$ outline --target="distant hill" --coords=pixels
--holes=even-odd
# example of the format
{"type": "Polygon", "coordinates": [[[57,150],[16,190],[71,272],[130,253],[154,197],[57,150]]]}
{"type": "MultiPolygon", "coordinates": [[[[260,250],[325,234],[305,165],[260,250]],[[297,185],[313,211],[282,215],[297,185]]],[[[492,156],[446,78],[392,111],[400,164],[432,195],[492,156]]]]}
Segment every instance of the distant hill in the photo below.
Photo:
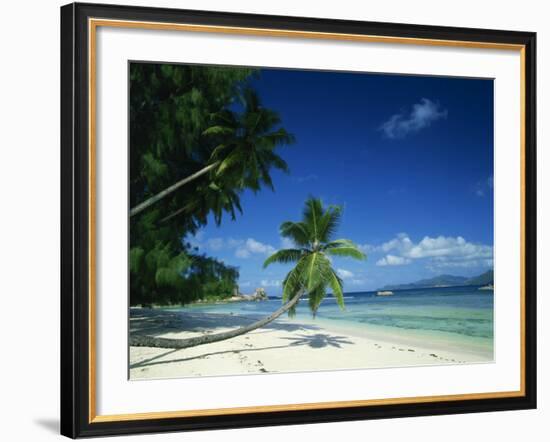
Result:
{"type": "Polygon", "coordinates": [[[458,286],[473,286],[493,284],[493,270],[490,270],[478,276],[470,278],[461,276],[447,275],[440,275],[432,278],[420,280],[412,283],[392,285],[387,285],[378,290],[401,290],[423,288],[458,286]]]}
{"type": "Polygon", "coordinates": [[[471,278],[467,280],[467,285],[483,285],[494,284],[494,274],[493,270],[490,270],[476,277],[471,278]]]}

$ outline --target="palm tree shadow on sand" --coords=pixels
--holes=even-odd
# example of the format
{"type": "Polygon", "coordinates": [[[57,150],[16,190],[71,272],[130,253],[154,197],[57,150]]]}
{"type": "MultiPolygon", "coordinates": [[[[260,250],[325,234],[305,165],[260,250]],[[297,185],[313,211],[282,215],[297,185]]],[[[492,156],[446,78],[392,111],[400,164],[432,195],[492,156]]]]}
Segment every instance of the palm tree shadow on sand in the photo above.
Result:
{"type": "Polygon", "coordinates": [[[294,341],[289,344],[276,346],[253,348],[246,348],[234,349],[212,352],[202,354],[185,358],[172,359],[168,360],[158,360],[162,358],[175,353],[185,351],[185,349],[174,349],[130,365],[130,369],[148,367],[152,366],[185,362],[217,355],[240,353],[245,353],[270,350],[286,349],[290,346],[302,346],[306,345],[312,348],[318,349],[328,347],[342,348],[343,345],[355,344],[344,336],[334,336],[323,333],[317,333],[313,335],[300,335],[296,337],[284,337],[279,339],[294,341]]]}
{"type": "Polygon", "coordinates": [[[312,348],[318,349],[320,348],[331,347],[342,348],[342,345],[349,344],[355,344],[344,336],[333,336],[328,334],[322,333],[318,333],[313,335],[302,335],[295,337],[288,337],[280,338],[286,340],[293,341],[288,345],[293,346],[307,345],[312,348]]]}
{"type": "MultiPolygon", "coordinates": [[[[196,313],[186,312],[184,315],[176,311],[149,309],[130,309],[130,334],[160,335],[172,331],[202,332],[207,333],[222,329],[234,327],[242,327],[250,324],[264,317],[258,314],[238,315],[232,315],[216,313],[196,313]]],[[[283,322],[276,321],[267,324],[263,327],[264,331],[280,330],[289,332],[309,330],[319,330],[319,326],[299,323],[283,322]]],[[[255,333],[261,333],[261,331],[255,331],[255,333]]]]}

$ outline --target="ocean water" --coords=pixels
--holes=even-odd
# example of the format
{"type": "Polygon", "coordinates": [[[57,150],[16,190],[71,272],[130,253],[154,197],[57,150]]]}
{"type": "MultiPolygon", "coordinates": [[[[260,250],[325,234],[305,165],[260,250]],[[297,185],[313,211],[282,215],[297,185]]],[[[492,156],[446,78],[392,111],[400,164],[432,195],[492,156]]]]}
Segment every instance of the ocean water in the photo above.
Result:
{"type": "MultiPolygon", "coordinates": [[[[386,337],[388,341],[396,340],[432,348],[441,348],[469,352],[488,360],[493,359],[493,319],[494,297],[493,291],[478,290],[478,287],[448,287],[438,288],[403,290],[395,290],[393,296],[376,296],[376,292],[357,292],[345,294],[345,311],[340,310],[334,298],[328,296],[320,306],[316,318],[312,319],[306,299],[302,300],[298,306],[295,321],[323,325],[360,336],[376,333],[378,337],[386,337]]],[[[238,302],[218,304],[186,306],[180,310],[231,314],[255,318],[271,313],[281,306],[281,298],[271,298],[267,301],[257,302],[238,302]]],[[[286,314],[281,317],[288,321],[286,314]]]]}

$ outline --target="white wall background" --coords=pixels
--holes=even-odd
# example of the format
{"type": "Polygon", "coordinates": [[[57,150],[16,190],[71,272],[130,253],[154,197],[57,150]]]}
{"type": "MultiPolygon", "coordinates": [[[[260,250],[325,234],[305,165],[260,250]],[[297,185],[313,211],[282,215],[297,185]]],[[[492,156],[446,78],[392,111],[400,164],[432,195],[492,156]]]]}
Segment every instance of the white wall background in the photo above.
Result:
{"type": "MultiPolygon", "coordinates": [[[[2,154],[0,169],[0,271],[0,435],[3,440],[16,441],[21,440],[40,441],[58,439],[59,380],[59,108],[59,6],[64,3],[57,0],[24,1],[3,4],[0,46],[0,147],[2,154]]],[[[546,191],[550,178],[542,173],[550,162],[548,150],[544,149],[549,137],[543,123],[548,120],[547,109],[550,99],[547,84],[549,73],[548,48],[550,44],[550,16],[544,2],[532,0],[520,2],[465,0],[446,2],[435,0],[364,2],[349,0],[311,2],[291,0],[264,2],[249,0],[147,0],[141,1],[119,0],[127,4],[303,16],[534,31],[538,32],[538,74],[539,266],[539,410],[491,413],[253,429],[127,437],[123,440],[147,440],[226,441],[332,440],[345,437],[348,441],[359,440],[457,441],[486,439],[504,441],[543,440],[550,431],[550,391],[548,377],[550,349],[543,336],[550,336],[550,322],[544,319],[544,312],[550,311],[550,305],[545,295],[549,280],[542,275],[550,247],[547,231],[542,226],[550,217],[546,191]]]]}

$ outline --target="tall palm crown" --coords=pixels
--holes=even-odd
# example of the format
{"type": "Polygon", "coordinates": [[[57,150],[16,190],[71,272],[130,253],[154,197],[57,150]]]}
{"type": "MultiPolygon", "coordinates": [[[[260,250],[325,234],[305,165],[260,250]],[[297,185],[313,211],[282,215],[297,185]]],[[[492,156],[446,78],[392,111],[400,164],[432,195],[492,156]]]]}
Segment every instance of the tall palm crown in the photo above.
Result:
{"type": "MultiPolygon", "coordinates": [[[[342,212],[342,207],[331,205],[325,209],[320,199],[310,198],[305,203],[302,221],[298,222],[286,221],[280,227],[280,232],[282,236],[293,241],[296,247],[277,251],[264,262],[264,268],[273,263],[296,263],[295,267],[287,274],[283,284],[283,303],[300,294],[308,294],[310,308],[314,316],[328,289],[331,290],[340,308],[344,309],[343,282],[332,266],[330,256],[348,257],[360,260],[366,259],[366,255],[351,241],[347,239],[332,239],[340,223],[342,212]]],[[[295,303],[289,311],[291,315],[295,313],[295,303]]]]}
{"type": "Polygon", "coordinates": [[[240,194],[243,189],[249,189],[255,192],[260,191],[262,184],[274,189],[270,173],[273,168],[288,172],[288,165],[276,152],[277,147],[294,143],[294,137],[280,126],[281,120],[277,112],[263,107],[257,94],[252,88],[245,88],[241,96],[243,109],[239,112],[226,108],[211,115],[211,126],[202,132],[202,136],[210,142],[213,146],[201,169],[145,201],[131,210],[131,217],[188,182],[200,179],[193,192],[194,197],[162,219],[163,223],[178,216],[182,219],[188,219],[190,213],[205,224],[207,216],[212,211],[216,223],[220,225],[223,212],[229,213],[232,219],[236,219],[236,212],[242,212],[240,201],[240,194]]]}
{"type": "Polygon", "coordinates": [[[215,115],[216,124],[204,131],[203,135],[210,135],[219,138],[219,144],[212,152],[210,162],[218,165],[212,172],[211,179],[217,181],[221,179],[239,188],[247,188],[257,192],[262,183],[273,189],[273,184],[269,173],[271,167],[287,172],[288,168],[287,163],[274,151],[278,146],[290,144],[294,141],[294,137],[278,125],[282,124],[279,115],[274,111],[263,107],[257,94],[253,89],[247,88],[242,95],[244,111],[239,113],[227,109],[215,115]]]}

